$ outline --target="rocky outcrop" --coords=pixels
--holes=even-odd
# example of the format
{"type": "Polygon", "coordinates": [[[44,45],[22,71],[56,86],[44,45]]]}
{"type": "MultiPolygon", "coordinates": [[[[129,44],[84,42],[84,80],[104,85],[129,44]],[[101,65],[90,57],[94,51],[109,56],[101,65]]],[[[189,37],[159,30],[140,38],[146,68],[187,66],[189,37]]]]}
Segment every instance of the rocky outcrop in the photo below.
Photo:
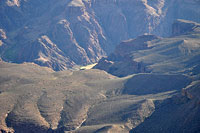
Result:
{"type": "Polygon", "coordinates": [[[135,62],[131,56],[131,53],[135,51],[142,50],[150,49],[151,47],[151,41],[160,39],[160,38],[154,35],[143,35],[141,36],[140,36],[135,39],[124,41],[117,46],[116,47],[115,51],[112,53],[106,58],[103,58],[98,62],[99,63],[92,68],[97,69],[103,70],[107,72],[120,77],[126,76],[135,73],[140,73],[149,72],[146,68],[145,64],[141,62],[135,62]]]}
{"type": "MultiPolygon", "coordinates": [[[[161,38],[154,35],[141,35],[143,36],[139,36],[135,39],[131,39],[126,41],[122,41],[119,45],[117,45],[114,52],[115,56],[124,56],[134,51],[143,50],[151,48],[152,47],[148,44],[152,43],[149,41],[155,40],[161,38]]],[[[112,58],[111,56],[110,58],[112,58]]]]}
{"type": "Polygon", "coordinates": [[[7,37],[5,31],[2,29],[0,29],[0,39],[2,40],[3,39],[7,39],[7,37]]]}
{"type": "MultiPolygon", "coordinates": [[[[200,58],[199,51],[200,53],[199,33],[200,35],[198,23],[182,20],[181,23],[183,27],[179,27],[180,32],[177,30],[177,33],[182,35],[177,36],[173,36],[168,38],[160,38],[153,35],[146,35],[140,36],[135,39],[127,40],[129,41],[124,41],[117,46],[114,52],[110,54],[107,58],[102,58],[96,66],[93,67],[96,69],[100,69],[117,76],[121,77],[136,73],[149,73],[153,72],[160,73],[177,73],[178,70],[181,73],[186,73],[192,75],[196,75],[200,72],[198,68],[199,64],[198,62],[200,58]],[[188,29],[188,34],[184,33],[186,32],[184,28],[188,29]],[[191,68],[187,70],[186,68],[191,68]],[[189,25],[189,27],[186,26],[189,25]]],[[[179,29],[174,27],[175,23],[172,27],[175,29],[179,29]]],[[[179,21],[181,20],[176,20],[179,21]]]]}
{"type": "Polygon", "coordinates": [[[199,96],[200,92],[199,88],[200,86],[200,81],[198,80],[191,83],[191,84],[186,87],[187,88],[182,89],[182,96],[183,96],[191,100],[195,101],[196,105],[198,106],[200,103],[200,94],[199,96]]]}
{"type": "Polygon", "coordinates": [[[200,33],[200,24],[192,21],[190,21],[178,19],[178,20],[175,21],[172,27],[172,35],[175,36],[183,34],[186,34],[190,32],[195,32],[199,31],[200,33]]]}
{"type": "Polygon", "coordinates": [[[103,58],[97,63],[98,64],[94,66],[93,69],[98,69],[103,70],[113,75],[120,77],[124,77],[131,74],[138,73],[144,73],[149,71],[147,70],[146,69],[145,64],[144,64],[141,62],[136,62],[131,59],[133,58],[126,57],[128,58],[124,57],[120,57],[123,58],[127,58],[125,59],[124,59],[116,61],[109,60],[105,58],[103,58]]]}
{"type": "MultiPolygon", "coordinates": [[[[74,71],[67,70],[58,72],[46,67],[41,67],[33,63],[29,63],[17,64],[0,61],[0,132],[31,132],[35,133],[68,132],[77,132],[81,133],[94,132],[152,132],[198,132],[200,129],[199,125],[200,115],[199,116],[200,107],[199,88],[200,84],[199,80],[200,72],[199,70],[200,54],[199,32],[191,32],[193,33],[167,38],[161,38],[151,35],[144,35],[120,44],[121,51],[117,50],[107,58],[102,58],[99,64],[105,71],[92,69],[88,70],[74,71]],[[119,78],[104,72],[107,71],[115,75],[124,77],[119,78]]],[[[8,58],[14,59],[20,57],[26,60],[30,59],[34,62],[57,69],[54,66],[65,69],[68,67],[72,67],[75,63],[68,58],[62,50],[61,45],[56,45],[55,40],[51,40],[49,35],[40,35],[37,40],[27,45],[13,45],[13,50],[7,53],[8,58]],[[26,49],[23,54],[16,50],[26,49]],[[17,56],[13,56],[15,52],[21,54],[17,56]],[[67,62],[69,66],[65,66],[67,62]],[[59,58],[59,64],[57,62],[59,58]]],[[[65,36],[69,34],[71,28],[67,27],[67,21],[64,21],[66,28],[65,36]]],[[[76,41],[69,47],[78,47],[76,41]]]]}
{"type": "Polygon", "coordinates": [[[94,127],[93,130],[97,130],[103,127],[107,124],[117,128],[128,131],[127,126],[131,127],[140,123],[153,112],[155,108],[153,101],[148,98],[145,101],[143,98],[135,99],[130,98],[130,100],[122,97],[116,97],[106,93],[109,91],[115,91],[116,87],[121,90],[126,79],[120,80],[114,76],[108,74],[103,71],[97,70],[73,71],[69,71],[55,72],[48,68],[38,66],[32,63],[16,64],[0,62],[0,87],[0,132],[36,132],[40,133],[53,132],[77,131],[81,128],[87,127],[85,132],[90,132],[89,126],[94,127]]]}
{"type": "MultiPolygon", "coordinates": [[[[58,1],[54,0],[49,1],[45,0],[42,2],[38,0],[7,0],[5,1],[0,1],[1,6],[0,9],[0,17],[2,18],[0,22],[0,28],[6,33],[7,41],[0,41],[0,44],[6,44],[6,46],[0,48],[0,55],[3,60],[17,63],[22,62],[33,62],[38,64],[42,64],[30,58],[25,60],[20,55],[28,50],[30,52],[32,43],[36,42],[40,37],[44,35],[48,37],[64,54],[59,55],[73,62],[73,65],[69,65],[68,61],[62,61],[61,65],[52,65],[51,67],[55,70],[61,70],[66,69],[63,67],[58,67],[65,65],[67,69],[77,65],[85,65],[96,62],[101,58],[112,52],[116,45],[120,43],[122,40],[126,40],[130,38],[134,38],[139,35],[145,34],[154,34],[158,36],[171,36],[171,25],[175,19],[180,18],[200,22],[199,15],[199,2],[195,0],[188,1],[176,0],[156,0],[152,1],[142,0],[93,0],[89,1],[85,0],[62,0],[58,1]],[[26,46],[26,50],[21,48],[26,46]]],[[[53,62],[49,64],[59,64],[61,60],[55,57],[53,62]]],[[[43,64],[47,67],[51,65],[43,64]]]]}
{"type": "Polygon", "coordinates": [[[4,45],[4,42],[7,38],[5,31],[2,29],[0,29],[0,48],[1,50],[3,43],[4,45]]]}

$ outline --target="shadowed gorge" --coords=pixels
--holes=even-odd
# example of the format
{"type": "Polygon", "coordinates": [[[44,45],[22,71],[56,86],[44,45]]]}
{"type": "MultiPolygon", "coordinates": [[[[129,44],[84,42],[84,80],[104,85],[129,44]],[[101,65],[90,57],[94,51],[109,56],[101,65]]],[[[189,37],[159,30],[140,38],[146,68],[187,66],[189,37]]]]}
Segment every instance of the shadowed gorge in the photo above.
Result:
{"type": "Polygon", "coordinates": [[[60,70],[70,69],[78,65],[88,65],[96,62],[103,57],[110,54],[121,41],[137,37],[138,35],[149,34],[154,34],[158,36],[165,37],[171,36],[172,32],[176,33],[177,31],[171,31],[171,26],[176,19],[183,19],[200,22],[199,14],[200,12],[198,0],[155,0],[151,1],[143,0],[62,0],[58,1],[54,0],[49,1],[29,0],[4,0],[0,2],[0,18],[2,18],[0,22],[0,56],[4,61],[16,63],[31,62],[44,66],[48,66],[57,71],[60,70]]]}

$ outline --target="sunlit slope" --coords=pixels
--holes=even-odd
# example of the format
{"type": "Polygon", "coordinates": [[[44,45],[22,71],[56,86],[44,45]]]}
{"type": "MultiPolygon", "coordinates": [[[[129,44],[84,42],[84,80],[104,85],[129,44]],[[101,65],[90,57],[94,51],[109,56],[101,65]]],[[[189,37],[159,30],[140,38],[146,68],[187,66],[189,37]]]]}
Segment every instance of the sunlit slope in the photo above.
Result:
{"type": "Polygon", "coordinates": [[[65,71],[59,72],[55,72],[50,69],[33,64],[23,64],[19,65],[1,62],[0,67],[0,119],[1,117],[0,126],[1,131],[30,132],[62,132],[66,131],[81,132],[98,132],[102,131],[121,132],[127,132],[141,123],[155,111],[155,101],[162,101],[173,96],[183,87],[185,87],[191,83],[191,78],[181,75],[175,76],[171,75],[171,80],[178,80],[172,84],[176,87],[167,88],[157,87],[155,91],[147,85],[150,81],[155,82],[154,86],[164,85],[166,84],[162,82],[156,85],[156,79],[163,78],[164,81],[169,79],[170,75],[152,75],[152,79],[148,77],[151,75],[134,75],[123,78],[118,78],[100,70],[65,71]],[[138,76],[144,79],[140,82],[134,81],[138,76]],[[147,81],[146,84],[141,85],[143,81],[147,81]],[[147,92],[142,89],[139,88],[147,88],[147,92]]]}

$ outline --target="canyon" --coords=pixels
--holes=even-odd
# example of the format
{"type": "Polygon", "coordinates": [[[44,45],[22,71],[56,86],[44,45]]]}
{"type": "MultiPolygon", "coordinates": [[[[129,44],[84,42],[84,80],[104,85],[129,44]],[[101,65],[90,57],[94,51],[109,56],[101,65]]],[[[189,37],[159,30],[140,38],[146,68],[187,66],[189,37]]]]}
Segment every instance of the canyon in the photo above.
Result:
{"type": "Polygon", "coordinates": [[[191,20],[196,22],[200,22],[199,14],[200,12],[199,6],[200,4],[199,0],[155,0],[151,1],[143,0],[62,0],[58,1],[54,0],[49,1],[29,0],[6,0],[0,2],[0,31],[1,35],[0,42],[0,55],[3,60],[7,62],[19,63],[28,62],[33,62],[42,66],[48,66],[55,70],[60,70],[71,69],[77,65],[86,65],[94,63],[98,61],[103,57],[110,54],[121,41],[137,37],[137,36],[145,34],[153,34],[162,37],[168,37],[172,35],[171,26],[176,19],[180,19],[191,20]]]}
{"type": "Polygon", "coordinates": [[[200,50],[200,0],[78,0],[45,0],[41,1],[37,0],[2,0],[0,3],[0,133],[139,133],[143,132],[148,133],[167,133],[172,132],[181,133],[185,132],[192,133],[196,133],[200,131],[200,50]]]}

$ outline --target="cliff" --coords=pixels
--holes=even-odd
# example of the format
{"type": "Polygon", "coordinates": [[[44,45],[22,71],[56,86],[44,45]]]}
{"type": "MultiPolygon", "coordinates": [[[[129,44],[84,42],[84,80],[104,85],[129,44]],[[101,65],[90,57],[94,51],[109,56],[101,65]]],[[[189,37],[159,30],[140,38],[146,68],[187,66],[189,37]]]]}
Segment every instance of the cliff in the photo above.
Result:
{"type": "MultiPolygon", "coordinates": [[[[7,0],[0,2],[0,15],[1,19],[0,24],[1,33],[4,38],[4,40],[0,41],[1,46],[0,51],[0,55],[2,59],[8,62],[22,63],[25,62],[33,62],[51,67],[55,70],[62,70],[67,68],[71,68],[76,65],[85,65],[97,62],[100,58],[105,56],[112,52],[117,44],[124,40],[137,37],[138,35],[149,34],[154,34],[163,37],[170,36],[172,32],[171,27],[172,23],[178,18],[200,22],[199,15],[200,11],[199,6],[199,1],[193,0],[189,1],[185,0],[156,0],[152,1],[142,0],[90,0],[92,1],[84,0],[62,0],[58,1],[54,0],[50,1],[46,0],[42,1],[36,0],[31,0],[27,1],[23,0],[7,0]],[[25,59],[21,54],[32,50],[33,46],[42,36],[46,36],[63,54],[57,52],[52,54],[57,54],[58,56],[46,63],[39,61],[40,56],[38,52],[36,52],[25,59]],[[6,41],[5,41],[5,36],[2,33],[6,35],[6,41]],[[66,59],[60,59],[61,57],[66,59]]],[[[46,56],[52,56],[50,54],[46,56]]]]}

